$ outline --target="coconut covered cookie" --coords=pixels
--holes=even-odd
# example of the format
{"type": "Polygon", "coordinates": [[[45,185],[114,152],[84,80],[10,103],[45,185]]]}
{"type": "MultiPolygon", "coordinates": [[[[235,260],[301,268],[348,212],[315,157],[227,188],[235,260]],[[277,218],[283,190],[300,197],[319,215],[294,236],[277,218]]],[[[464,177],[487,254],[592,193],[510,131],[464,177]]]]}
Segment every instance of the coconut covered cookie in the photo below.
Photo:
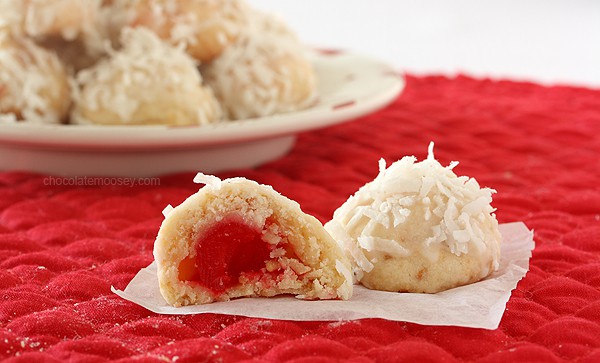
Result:
{"type": "MultiPolygon", "coordinates": [[[[24,38],[55,53],[69,75],[76,80],[67,94],[56,93],[69,104],[74,104],[69,117],[60,119],[66,123],[102,125],[154,125],[187,126],[207,124],[225,119],[234,120],[261,117],[305,109],[317,101],[316,73],[295,33],[280,18],[254,9],[243,0],[1,0],[0,5],[0,33],[16,39],[24,38]],[[200,65],[206,81],[205,85],[199,69],[200,65]]],[[[12,113],[2,116],[2,120],[30,120],[12,113]]],[[[12,89],[0,84],[0,96],[4,97],[12,89]]],[[[44,82],[51,83],[56,72],[49,72],[44,82]]],[[[11,94],[10,98],[20,98],[18,94],[11,94]]],[[[48,119],[57,118],[51,114],[48,119]]]]}
{"type": "Polygon", "coordinates": [[[343,247],[352,261],[355,276],[360,283],[371,289],[402,292],[434,293],[481,280],[497,269],[499,264],[501,236],[491,203],[493,190],[480,187],[475,179],[456,175],[453,170],[457,163],[444,168],[434,157],[431,143],[427,159],[418,163],[415,157],[405,157],[386,168],[384,160],[380,161],[380,173],[373,181],[363,186],[336,211],[332,220],[326,224],[326,229],[343,247]]]}
{"type": "Polygon", "coordinates": [[[211,90],[203,85],[202,78],[193,59],[182,50],[163,42],[150,30],[143,28],[125,28],[122,34],[123,49],[113,51],[110,57],[101,61],[93,67],[80,71],[77,75],[77,85],[74,97],[75,107],[71,116],[71,122],[79,124],[129,125],[170,125],[179,126],[208,124],[219,120],[221,116],[221,109],[211,90]]]}
{"type": "Polygon", "coordinates": [[[213,88],[216,96],[221,103],[228,118],[232,120],[267,116],[300,110],[311,106],[317,99],[316,74],[306,54],[306,50],[300,43],[293,32],[278,17],[252,10],[249,14],[248,24],[244,31],[234,42],[224,49],[221,55],[208,64],[202,67],[202,71],[208,85],[213,88]]]}
{"type": "Polygon", "coordinates": [[[198,174],[195,181],[207,185],[172,210],[167,209],[154,246],[154,255],[158,268],[158,275],[161,293],[169,304],[176,306],[224,301],[239,297],[258,296],[269,297],[281,294],[292,294],[301,299],[348,299],[352,292],[352,281],[349,263],[339,247],[317,219],[302,212],[298,204],[282,196],[270,187],[242,178],[221,180],[215,177],[198,174]]]}
{"type": "Polygon", "coordinates": [[[124,27],[145,27],[152,30],[163,40],[173,45],[184,44],[188,53],[198,60],[204,62],[212,60],[239,36],[246,21],[247,6],[244,0],[113,0],[110,9],[108,22],[111,29],[118,30],[124,27]]]}
{"type": "Polygon", "coordinates": [[[63,66],[55,54],[37,45],[27,38],[14,38],[0,31],[0,121],[21,121],[26,120],[33,123],[46,123],[55,124],[64,122],[71,104],[69,82],[69,78],[63,66]]]}

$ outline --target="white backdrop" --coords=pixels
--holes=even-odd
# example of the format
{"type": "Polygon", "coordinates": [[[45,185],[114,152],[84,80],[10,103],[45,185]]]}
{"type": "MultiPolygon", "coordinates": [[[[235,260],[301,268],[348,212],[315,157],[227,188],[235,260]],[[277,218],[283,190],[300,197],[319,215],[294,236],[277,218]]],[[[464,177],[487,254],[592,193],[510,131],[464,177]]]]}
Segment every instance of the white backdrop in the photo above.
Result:
{"type": "Polygon", "coordinates": [[[451,74],[462,72],[472,75],[538,81],[546,84],[567,83],[600,88],[600,0],[410,0],[249,0],[254,6],[277,12],[285,18],[305,42],[314,46],[348,49],[371,55],[384,60],[402,70],[416,74],[444,73],[451,74]]]}

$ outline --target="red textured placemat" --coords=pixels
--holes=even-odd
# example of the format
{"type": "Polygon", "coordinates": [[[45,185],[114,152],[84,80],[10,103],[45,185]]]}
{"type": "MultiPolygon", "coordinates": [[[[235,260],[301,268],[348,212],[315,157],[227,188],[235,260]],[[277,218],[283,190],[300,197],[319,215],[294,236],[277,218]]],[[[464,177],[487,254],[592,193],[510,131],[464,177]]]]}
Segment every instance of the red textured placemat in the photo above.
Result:
{"type": "Polygon", "coordinates": [[[375,319],[347,322],[288,322],[219,315],[157,316],[110,293],[111,284],[122,290],[139,269],[152,262],[152,245],[166,204],[178,204],[199,187],[191,183],[194,173],[163,177],[159,186],[117,187],[79,187],[49,186],[47,177],[25,173],[0,173],[0,358],[25,362],[133,360],[151,362],[246,361],[328,362],[346,358],[356,362],[429,360],[442,361],[480,360],[485,362],[574,360],[600,362],[600,136],[600,91],[563,87],[547,88],[533,84],[443,77],[408,78],[406,92],[389,108],[356,122],[302,135],[289,156],[254,170],[243,170],[219,176],[241,175],[267,184],[300,203],[304,210],[325,221],[348,196],[376,175],[379,157],[392,161],[408,154],[424,158],[429,140],[436,141],[436,155],[444,165],[459,159],[458,173],[476,177],[481,184],[499,190],[494,202],[500,222],[522,221],[535,230],[536,247],[528,274],[513,293],[498,331],[450,327],[433,327],[375,319]]]}

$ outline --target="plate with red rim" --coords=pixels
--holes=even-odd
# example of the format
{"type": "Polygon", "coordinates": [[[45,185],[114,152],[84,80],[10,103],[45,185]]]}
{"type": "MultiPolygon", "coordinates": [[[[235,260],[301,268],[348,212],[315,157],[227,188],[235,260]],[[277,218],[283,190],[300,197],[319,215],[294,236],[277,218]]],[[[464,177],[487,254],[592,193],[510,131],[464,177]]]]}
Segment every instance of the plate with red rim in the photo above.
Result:
{"type": "Polygon", "coordinates": [[[369,57],[350,52],[338,51],[322,51],[311,54],[317,77],[319,98],[313,106],[305,110],[258,118],[223,122],[207,125],[181,127],[159,126],[45,125],[22,123],[0,124],[0,170],[24,170],[68,176],[126,176],[133,177],[150,176],[183,171],[201,171],[209,173],[241,168],[253,167],[282,156],[292,148],[297,133],[313,130],[353,120],[384,107],[393,101],[404,88],[404,77],[386,64],[369,57]]]}

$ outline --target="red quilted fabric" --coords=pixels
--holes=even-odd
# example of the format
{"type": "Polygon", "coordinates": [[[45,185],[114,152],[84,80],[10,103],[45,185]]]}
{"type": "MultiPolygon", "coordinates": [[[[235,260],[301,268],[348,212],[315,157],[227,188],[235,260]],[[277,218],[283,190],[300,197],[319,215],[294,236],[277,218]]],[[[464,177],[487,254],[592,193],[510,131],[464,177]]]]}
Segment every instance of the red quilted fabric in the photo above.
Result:
{"type": "Polygon", "coordinates": [[[536,246],[529,273],[514,291],[499,329],[492,331],[453,327],[426,326],[375,319],[346,322],[289,322],[219,315],[159,316],[110,293],[111,284],[122,290],[139,269],[152,262],[152,245],[166,204],[177,204],[198,188],[191,181],[193,173],[162,177],[160,186],[118,187],[66,187],[45,185],[45,176],[16,172],[0,173],[0,357],[12,362],[102,362],[108,360],[154,362],[244,361],[325,362],[344,360],[355,362],[437,361],[452,362],[477,360],[484,362],[579,360],[583,362],[600,362],[600,118],[600,91],[568,87],[545,87],[528,83],[437,77],[409,77],[405,93],[388,108],[356,122],[300,135],[298,143],[289,156],[254,170],[240,170],[219,176],[241,175],[270,185],[300,203],[305,211],[325,221],[348,196],[376,175],[379,157],[392,161],[408,154],[423,158],[430,139],[436,141],[436,154],[443,164],[459,159],[458,173],[476,177],[482,184],[499,190],[494,202],[500,222],[523,221],[535,231],[536,246]]]}

